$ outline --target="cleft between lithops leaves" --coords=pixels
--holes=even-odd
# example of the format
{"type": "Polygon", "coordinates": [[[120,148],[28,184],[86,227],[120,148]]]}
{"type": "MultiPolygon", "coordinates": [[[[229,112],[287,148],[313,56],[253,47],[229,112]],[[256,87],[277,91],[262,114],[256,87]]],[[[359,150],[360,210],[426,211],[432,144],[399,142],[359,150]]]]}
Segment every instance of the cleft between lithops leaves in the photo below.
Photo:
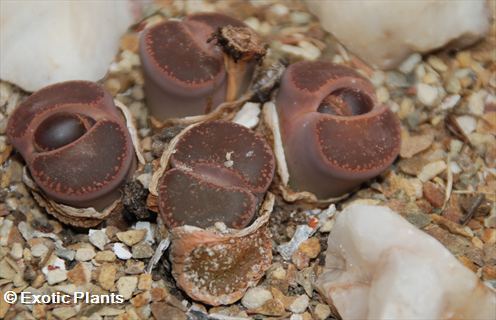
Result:
{"type": "MultiPolygon", "coordinates": [[[[98,210],[92,207],[83,208],[70,206],[56,201],[47,196],[37,185],[33,180],[26,165],[23,169],[23,181],[30,190],[35,200],[41,207],[45,208],[47,212],[55,217],[63,223],[78,227],[87,228],[93,227],[99,224],[115,212],[122,210],[122,198],[117,199],[103,209],[98,210]]],[[[114,100],[115,105],[119,110],[123,116],[130,134],[134,152],[140,164],[144,165],[145,161],[141,151],[136,127],[132,116],[127,106],[116,100],[114,100]]]]}
{"type": "Polygon", "coordinates": [[[267,125],[270,129],[277,154],[279,168],[278,172],[283,182],[279,185],[285,199],[290,201],[307,199],[312,202],[330,202],[357,189],[360,184],[381,174],[392,164],[399,151],[399,121],[391,110],[377,102],[373,86],[368,80],[350,68],[322,61],[302,61],[289,66],[282,77],[280,86],[273,104],[267,104],[264,113],[267,125]],[[290,189],[301,191],[296,193],[290,189]]]}
{"type": "Polygon", "coordinates": [[[271,142],[277,166],[277,174],[274,182],[281,194],[284,200],[291,202],[296,202],[298,201],[324,205],[327,204],[337,202],[348,197],[349,193],[338,197],[331,197],[324,199],[319,199],[314,193],[307,191],[296,191],[291,188],[289,184],[290,175],[284,150],[284,146],[282,138],[279,119],[274,102],[272,101],[268,101],[263,105],[262,112],[263,125],[269,130],[266,130],[266,138],[271,142]]]}

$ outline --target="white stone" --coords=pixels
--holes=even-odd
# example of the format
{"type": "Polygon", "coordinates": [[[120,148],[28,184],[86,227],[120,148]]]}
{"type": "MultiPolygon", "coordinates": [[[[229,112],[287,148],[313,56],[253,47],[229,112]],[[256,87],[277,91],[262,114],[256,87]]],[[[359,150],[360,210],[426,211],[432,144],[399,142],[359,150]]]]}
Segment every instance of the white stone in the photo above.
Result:
{"type": "Polygon", "coordinates": [[[271,6],[269,10],[273,13],[280,16],[283,16],[289,13],[289,8],[282,4],[276,4],[272,6],[271,6]]]}
{"type": "Polygon", "coordinates": [[[232,121],[248,128],[254,128],[258,124],[259,120],[259,115],[261,111],[260,108],[260,103],[246,102],[238,112],[237,112],[232,121]]]}
{"type": "Polygon", "coordinates": [[[444,110],[452,109],[460,100],[461,96],[456,94],[457,95],[450,95],[443,99],[442,104],[441,102],[440,107],[443,111],[444,110]]]}
{"type": "Polygon", "coordinates": [[[97,230],[93,229],[89,229],[89,241],[96,247],[101,250],[104,250],[104,246],[110,242],[109,238],[106,234],[105,229],[97,230]]]}
{"type": "Polygon", "coordinates": [[[152,174],[150,173],[144,173],[140,175],[136,178],[146,189],[148,188],[152,178],[152,174]]]}
{"type": "Polygon", "coordinates": [[[44,244],[40,243],[35,245],[31,248],[31,254],[35,257],[41,257],[47,253],[48,251],[48,249],[44,244]]]}
{"type": "Polygon", "coordinates": [[[468,136],[470,133],[474,132],[477,127],[477,122],[475,118],[471,116],[465,115],[464,116],[460,116],[456,118],[457,123],[464,134],[468,136]]]}
{"type": "Polygon", "coordinates": [[[123,260],[127,260],[131,258],[132,256],[131,252],[129,250],[123,243],[115,243],[113,246],[113,251],[118,258],[123,260]]]}
{"type": "Polygon", "coordinates": [[[413,53],[407,58],[402,62],[398,69],[402,72],[402,73],[407,74],[411,73],[422,59],[422,56],[418,53],[413,53]]]}
{"type": "Polygon", "coordinates": [[[300,41],[297,46],[286,44],[281,45],[280,50],[288,54],[296,56],[301,57],[307,60],[313,60],[317,59],[320,55],[321,53],[319,49],[312,44],[306,41],[300,41]]]}
{"type": "Polygon", "coordinates": [[[50,270],[48,271],[46,276],[48,284],[51,285],[65,281],[67,278],[67,272],[66,270],[58,269],[53,269],[55,270],[50,270]]]}
{"type": "Polygon", "coordinates": [[[476,275],[464,266],[438,241],[412,225],[399,215],[386,207],[363,205],[351,205],[337,215],[336,223],[330,235],[324,271],[317,281],[317,286],[329,303],[333,304],[343,319],[445,319],[449,318],[464,319],[492,319],[496,313],[496,294],[479,281],[476,275]]]}
{"type": "Polygon", "coordinates": [[[471,94],[469,98],[468,104],[470,112],[474,115],[481,116],[484,114],[485,105],[484,101],[487,95],[487,91],[481,90],[479,91],[471,94]]]}
{"type": "Polygon", "coordinates": [[[446,169],[447,167],[446,163],[442,160],[437,160],[439,161],[432,162],[428,164],[423,167],[418,175],[418,177],[422,182],[426,182],[430,180],[435,177],[446,169]]]}
{"type": "Polygon", "coordinates": [[[381,68],[393,68],[414,52],[426,52],[440,48],[449,43],[450,46],[459,47],[470,45],[483,36],[489,29],[489,23],[490,11],[485,0],[445,1],[430,0],[418,1],[336,1],[306,0],[308,7],[320,20],[323,27],[330,32],[351,51],[373,66],[381,68]]]}
{"type": "Polygon", "coordinates": [[[281,244],[277,248],[277,250],[285,260],[290,260],[293,254],[298,248],[301,243],[306,240],[312,235],[314,234],[316,230],[312,228],[307,225],[298,225],[294,234],[292,238],[289,242],[281,244]]]}
{"type": "Polygon", "coordinates": [[[452,161],[450,163],[450,169],[453,174],[458,174],[463,171],[462,170],[461,167],[456,163],[458,162],[452,161]]]}
{"type": "Polygon", "coordinates": [[[35,91],[49,84],[73,79],[96,81],[104,76],[118,49],[120,38],[133,21],[131,1],[64,1],[48,0],[42,1],[27,0],[23,1],[0,1],[0,19],[1,23],[0,38],[0,78],[13,83],[28,91],[35,91]]]}
{"type": "Polygon", "coordinates": [[[289,307],[289,309],[291,312],[298,313],[303,313],[307,308],[309,303],[309,299],[307,295],[306,294],[302,294],[304,295],[301,295],[294,300],[289,307]]]}
{"type": "Polygon", "coordinates": [[[61,270],[66,270],[65,264],[65,260],[61,259],[54,254],[52,254],[45,265],[42,269],[42,271],[45,276],[48,276],[48,273],[52,270],[58,269],[61,270]]]}
{"type": "Polygon", "coordinates": [[[151,225],[150,222],[144,221],[139,221],[132,227],[135,229],[143,229],[147,230],[146,235],[144,241],[148,243],[148,244],[152,244],[155,243],[154,234],[154,230],[151,225]]]}
{"type": "Polygon", "coordinates": [[[253,309],[261,307],[264,303],[273,298],[273,297],[270,291],[262,287],[255,287],[247,290],[241,301],[242,305],[247,308],[249,309],[253,309]]]}
{"type": "Polygon", "coordinates": [[[14,242],[10,251],[10,256],[15,260],[21,259],[23,255],[23,248],[21,244],[22,243],[16,242],[15,243],[14,242]]]}
{"type": "Polygon", "coordinates": [[[432,107],[436,101],[438,97],[438,90],[436,87],[428,85],[429,84],[419,83],[417,86],[417,98],[420,102],[426,106],[432,107]]]}
{"type": "Polygon", "coordinates": [[[85,247],[78,249],[76,252],[75,259],[78,261],[88,261],[92,259],[96,254],[94,249],[91,247],[85,247]]]}
{"type": "Polygon", "coordinates": [[[3,246],[7,246],[10,233],[11,229],[13,225],[13,221],[8,219],[3,218],[2,216],[0,219],[0,245],[3,246]]]}

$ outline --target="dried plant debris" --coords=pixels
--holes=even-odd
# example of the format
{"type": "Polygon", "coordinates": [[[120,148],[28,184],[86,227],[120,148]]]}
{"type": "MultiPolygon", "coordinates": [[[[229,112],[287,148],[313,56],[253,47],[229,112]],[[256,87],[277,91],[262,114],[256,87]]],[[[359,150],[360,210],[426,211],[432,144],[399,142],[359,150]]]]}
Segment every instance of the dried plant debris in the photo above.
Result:
{"type": "MultiPolygon", "coordinates": [[[[314,287],[324,268],[329,236],[337,232],[336,214],[352,204],[382,205],[388,207],[437,240],[460,262],[488,287],[496,288],[496,173],[496,88],[495,27],[479,44],[461,51],[443,51],[421,55],[413,52],[396,70],[382,71],[369,68],[325,32],[301,1],[193,1],[167,0],[153,2],[142,8],[144,18],[122,37],[119,51],[101,83],[118,109],[123,103],[127,108],[118,112],[121,129],[127,131],[135,150],[137,167],[133,179],[127,180],[115,210],[125,213],[95,212],[51,202],[24,168],[26,164],[7,137],[7,124],[18,106],[28,99],[28,94],[11,83],[0,80],[0,295],[10,290],[40,293],[83,291],[101,294],[114,293],[124,295],[125,301],[119,304],[38,304],[34,305],[6,304],[0,298],[0,319],[58,318],[125,319],[340,319],[339,309],[314,287]],[[320,201],[313,194],[292,192],[278,186],[289,178],[283,164],[283,138],[265,121],[268,114],[278,120],[275,101],[285,69],[297,61],[327,60],[354,69],[372,83],[377,102],[390,110],[401,120],[399,157],[385,172],[363,184],[343,199],[333,199],[335,207],[320,201]],[[275,194],[274,209],[267,220],[257,209],[246,229],[230,229],[219,223],[210,228],[178,227],[177,232],[167,231],[158,214],[157,183],[153,173],[169,163],[175,145],[185,128],[203,121],[230,121],[238,123],[265,137],[276,156],[277,174],[269,190],[275,194]],[[246,90],[230,91],[240,95],[236,100],[222,104],[208,114],[158,121],[151,116],[140,54],[140,32],[166,21],[180,21],[199,12],[215,12],[234,18],[252,29],[267,45],[263,59],[252,64],[246,90]],[[224,255],[221,249],[226,247],[235,252],[242,250],[250,255],[224,255]],[[205,257],[209,252],[226,263],[217,265],[205,257]],[[211,288],[198,283],[216,277],[211,288]],[[227,273],[233,262],[239,264],[238,272],[227,273]],[[221,279],[237,282],[223,287],[219,284],[221,279]],[[247,249],[260,242],[259,251],[247,249]]],[[[218,154],[217,164],[226,170],[235,170],[239,163],[235,149],[218,154]]],[[[225,68],[227,55],[211,41],[220,65],[225,68]]],[[[219,27],[215,26],[205,34],[205,42],[219,27]]],[[[409,286],[403,280],[398,287],[404,291],[409,286]]],[[[368,215],[372,224],[381,220],[368,215]]],[[[376,230],[383,230],[388,226],[380,223],[376,230]]],[[[439,271],[449,267],[440,262],[439,271]]],[[[322,106],[321,111],[329,111],[328,104],[322,106]]],[[[461,283],[457,276],[450,282],[461,283]]]]}
{"type": "Polygon", "coordinates": [[[233,59],[235,63],[242,61],[248,61],[252,60],[259,61],[263,58],[266,53],[266,49],[259,35],[252,29],[248,27],[240,27],[229,25],[219,28],[213,33],[211,38],[207,41],[215,41],[223,50],[227,55],[233,59]]]}

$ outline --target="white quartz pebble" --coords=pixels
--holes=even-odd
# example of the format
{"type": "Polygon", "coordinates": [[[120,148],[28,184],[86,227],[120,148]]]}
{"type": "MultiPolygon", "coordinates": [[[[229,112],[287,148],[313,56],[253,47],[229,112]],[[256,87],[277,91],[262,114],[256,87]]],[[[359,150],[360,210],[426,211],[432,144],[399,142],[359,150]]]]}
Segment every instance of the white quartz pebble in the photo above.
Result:
{"type": "Polygon", "coordinates": [[[317,285],[329,303],[334,305],[344,320],[353,319],[493,319],[496,312],[496,294],[483,284],[474,273],[464,266],[438,241],[412,225],[398,214],[386,207],[367,205],[351,205],[337,215],[336,222],[330,234],[324,271],[317,281],[317,285]]]}

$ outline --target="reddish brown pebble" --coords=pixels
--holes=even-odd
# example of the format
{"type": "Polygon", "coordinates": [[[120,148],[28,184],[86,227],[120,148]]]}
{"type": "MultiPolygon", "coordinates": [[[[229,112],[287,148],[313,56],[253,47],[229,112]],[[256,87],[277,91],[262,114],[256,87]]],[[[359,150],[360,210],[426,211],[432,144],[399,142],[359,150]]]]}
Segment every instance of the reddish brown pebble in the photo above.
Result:
{"type": "Polygon", "coordinates": [[[276,99],[276,105],[281,125],[281,131],[290,177],[290,186],[299,191],[309,191],[321,198],[338,196],[351,191],[363,182],[385,171],[398,155],[400,147],[400,132],[399,119],[386,107],[378,103],[371,83],[352,69],[342,66],[320,61],[314,62],[300,62],[289,66],[282,78],[280,89],[276,99]]]}
{"type": "Polygon", "coordinates": [[[208,42],[214,32],[221,27],[229,25],[237,27],[247,27],[244,23],[231,17],[216,13],[199,13],[187,17],[182,21],[166,21],[144,31],[140,42],[140,53],[145,79],[145,91],[148,105],[153,116],[161,120],[170,118],[206,114],[225,100],[227,87],[227,77],[222,50],[213,42],[208,42]]]}
{"type": "Polygon", "coordinates": [[[94,83],[83,81],[69,81],[48,86],[33,94],[17,107],[9,120],[7,134],[10,141],[21,154],[26,162],[32,177],[40,189],[51,199],[61,203],[77,207],[93,207],[97,209],[105,208],[120,196],[119,188],[126,180],[134,166],[135,157],[131,138],[121,115],[115,106],[112,97],[100,86],[94,83]]]}
{"type": "Polygon", "coordinates": [[[429,181],[423,184],[423,194],[424,196],[431,205],[436,208],[441,208],[443,205],[445,196],[443,191],[440,187],[433,183],[429,181]]]}
{"type": "Polygon", "coordinates": [[[188,130],[177,143],[170,161],[172,168],[163,175],[159,184],[159,206],[162,217],[169,227],[174,227],[182,225],[191,225],[205,228],[213,225],[217,222],[222,222],[232,228],[242,228],[252,221],[261,198],[272,181],[275,166],[272,152],[265,140],[244,127],[230,122],[214,121],[198,125],[188,130]]]}

